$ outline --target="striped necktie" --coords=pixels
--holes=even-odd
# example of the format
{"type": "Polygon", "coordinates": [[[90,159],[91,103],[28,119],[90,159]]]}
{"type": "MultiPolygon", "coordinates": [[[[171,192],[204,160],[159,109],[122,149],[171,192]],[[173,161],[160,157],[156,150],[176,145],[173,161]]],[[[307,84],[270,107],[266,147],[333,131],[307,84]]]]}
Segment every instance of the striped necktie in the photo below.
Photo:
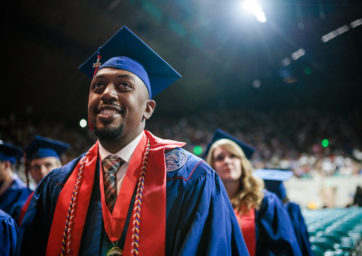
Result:
{"type": "Polygon", "coordinates": [[[107,157],[102,161],[104,173],[104,183],[105,195],[106,203],[111,212],[112,212],[117,198],[117,182],[116,173],[120,167],[123,163],[123,161],[119,156],[115,155],[111,155],[107,157]]]}

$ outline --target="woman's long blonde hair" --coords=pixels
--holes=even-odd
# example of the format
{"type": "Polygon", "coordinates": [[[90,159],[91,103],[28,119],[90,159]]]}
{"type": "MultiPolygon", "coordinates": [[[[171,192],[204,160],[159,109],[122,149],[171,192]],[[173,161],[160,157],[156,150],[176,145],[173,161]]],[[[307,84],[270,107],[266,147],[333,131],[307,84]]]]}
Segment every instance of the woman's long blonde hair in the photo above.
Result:
{"type": "Polygon", "coordinates": [[[233,206],[235,208],[243,213],[248,213],[252,207],[258,209],[264,196],[263,192],[264,184],[262,180],[252,175],[253,170],[250,161],[246,157],[244,153],[240,147],[234,142],[228,139],[220,139],[212,144],[208,153],[207,157],[207,161],[210,166],[215,169],[214,160],[214,153],[215,149],[221,147],[227,150],[241,160],[241,166],[242,174],[240,178],[240,187],[238,193],[234,197],[230,199],[233,206]]]}

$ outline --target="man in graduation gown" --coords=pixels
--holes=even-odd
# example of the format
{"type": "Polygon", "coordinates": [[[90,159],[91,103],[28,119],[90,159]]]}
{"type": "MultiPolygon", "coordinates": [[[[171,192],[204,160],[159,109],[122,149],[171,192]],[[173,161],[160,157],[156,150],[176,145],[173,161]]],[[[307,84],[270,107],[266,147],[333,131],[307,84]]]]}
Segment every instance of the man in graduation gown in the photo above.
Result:
{"type": "MultiPolygon", "coordinates": [[[[43,178],[51,171],[62,166],[60,156],[69,148],[69,144],[56,140],[36,135],[30,143],[26,146],[25,150],[26,159],[28,163],[28,166],[26,166],[26,176],[28,185],[29,187],[29,174],[37,186],[43,178]]],[[[28,198],[24,204],[19,204],[15,206],[21,209],[18,217],[15,218],[19,224],[21,222],[30,202],[33,193],[28,198]]]]}
{"type": "MultiPolygon", "coordinates": [[[[27,169],[30,174],[36,185],[53,169],[61,167],[61,161],[60,156],[70,147],[69,144],[56,140],[36,135],[33,139],[25,148],[26,157],[29,164],[27,169]]],[[[28,179],[28,172],[27,177],[28,179]]]]}
{"type": "Polygon", "coordinates": [[[59,169],[54,170],[46,176],[38,186],[23,220],[21,231],[22,242],[21,255],[139,255],[248,255],[247,250],[227,195],[221,181],[213,170],[201,159],[182,149],[184,143],[161,139],[144,130],[146,120],[150,118],[157,103],[151,98],[179,78],[179,74],[131,31],[124,26],[79,68],[92,78],[89,95],[88,110],[89,124],[99,139],[88,152],[59,169]]]}
{"type": "Polygon", "coordinates": [[[15,255],[17,242],[18,231],[18,227],[15,221],[12,217],[2,210],[0,208],[0,255],[4,255],[9,256],[15,255]]]}
{"type": "Polygon", "coordinates": [[[297,241],[302,255],[313,255],[310,244],[308,231],[299,205],[293,202],[289,201],[285,187],[282,181],[285,181],[292,177],[293,175],[292,171],[282,170],[265,169],[255,170],[255,175],[263,179],[265,184],[266,189],[274,193],[282,202],[290,218],[297,241]]]}
{"type": "Polygon", "coordinates": [[[24,182],[14,173],[14,165],[16,162],[17,158],[21,155],[22,151],[21,149],[8,143],[1,142],[0,147],[0,209],[12,216],[15,217],[18,213],[15,206],[17,204],[24,204],[26,200],[32,191],[28,189],[24,182]]]}

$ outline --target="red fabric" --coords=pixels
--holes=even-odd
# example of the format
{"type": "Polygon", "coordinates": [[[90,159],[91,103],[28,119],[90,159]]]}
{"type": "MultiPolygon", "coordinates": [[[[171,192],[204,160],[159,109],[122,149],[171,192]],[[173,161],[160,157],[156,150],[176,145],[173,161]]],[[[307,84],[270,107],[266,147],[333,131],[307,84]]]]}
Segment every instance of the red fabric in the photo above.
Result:
{"type": "Polygon", "coordinates": [[[18,223],[19,227],[21,224],[25,214],[30,203],[32,197],[34,193],[35,192],[32,192],[27,199],[21,210],[19,217],[18,223]]]}
{"type": "MultiPolygon", "coordinates": [[[[137,147],[135,152],[132,157],[112,214],[105,205],[103,181],[103,175],[100,174],[102,206],[102,210],[105,228],[111,241],[116,241],[120,238],[127,215],[132,194],[139,178],[141,169],[142,159],[145,147],[147,137],[150,141],[151,145],[145,180],[141,212],[139,253],[145,255],[165,255],[166,211],[166,176],[164,154],[165,150],[183,146],[185,143],[168,140],[161,140],[145,130],[145,133],[137,147]]],[[[84,173],[84,179],[80,189],[78,202],[72,232],[72,255],[78,255],[86,215],[93,186],[98,150],[98,142],[91,148],[84,173]]],[[[76,176],[79,165],[78,164],[63,188],[58,199],[50,233],[47,248],[47,255],[59,255],[61,251],[61,245],[67,211],[76,180],[76,176]]],[[[131,249],[132,222],[127,229],[127,235],[124,248],[124,255],[130,255],[131,249]]]]}
{"type": "MultiPolygon", "coordinates": [[[[74,219],[73,218],[71,251],[72,255],[78,255],[83,229],[87,214],[90,199],[92,192],[98,152],[98,140],[95,145],[90,149],[85,162],[83,181],[79,190],[78,201],[76,207],[76,213],[74,219]]],[[[79,167],[80,169],[81,160],[74,170],[61,191],[58,198],[50,232],[46,251],[46,255],[60,255],[61,251],[63,234],[68,210],[77,177],[79,167]]]]}
{"type": "Polygon", "coordinates": [[[255,210],[251,209],[248,213],[241,215],[240,211],[234,209],[235,215],[236,213],[237,220],[241,229],[246,245],[248,249],[249,253],[250,256],[255,256],[256,250],[256,241],[255,220],[255,210]]]}
{"type": "Polygon", "coordinates": [[[147,139],[145,135],[143,135],[132,156],[130,160],[130,163],[125,176],[121,187],[112,213],[107,206],[105,200],[104,186],[103,179],[103,167],[100,177],[100,185],[102,208],[103,217],[105,230],[111,242],[115,242],[119,240],[123,231],[125,222],[126,222],[128,209],[129,209],[134,189],[136,186],[140,175],[142,160],[143,155],[147,139]]]}

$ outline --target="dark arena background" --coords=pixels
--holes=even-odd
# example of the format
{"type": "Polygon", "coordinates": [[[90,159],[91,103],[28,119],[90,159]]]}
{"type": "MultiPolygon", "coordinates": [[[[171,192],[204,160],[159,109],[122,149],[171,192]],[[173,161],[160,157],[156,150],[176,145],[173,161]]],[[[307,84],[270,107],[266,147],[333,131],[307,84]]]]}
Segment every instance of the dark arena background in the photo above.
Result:
{"type": "MultiPolygon", "coordinates": [[[[145,127],[157,136],[187,142],[186,149],[201,157],[215,130],[221,128],[255,148],[252,163],[254,168],[290,169],[295,175],[285,183],[289,199],[302,207],[313,249],[315,255],[362,255],[362,207],[356,191],[362,182],[362,2],[357,0],[260,0],[258,12],[252,12],[239,0],[214,1],[210,0],[147,0],[11,1],[2,1],[2,74],[0,120],[0,139],[24,148],[36,134],[70,143],[71,147],[63,157],[64,164],[84,152],[96,141],[87,124],[87,104],[90,80],[76,68],[115,32],[125,24],[182,74],[183,78],[155,97],[157,108],[145,127]]],[[[24,160],[17,165],[19,177],[24,177],[24,160]]]]}

